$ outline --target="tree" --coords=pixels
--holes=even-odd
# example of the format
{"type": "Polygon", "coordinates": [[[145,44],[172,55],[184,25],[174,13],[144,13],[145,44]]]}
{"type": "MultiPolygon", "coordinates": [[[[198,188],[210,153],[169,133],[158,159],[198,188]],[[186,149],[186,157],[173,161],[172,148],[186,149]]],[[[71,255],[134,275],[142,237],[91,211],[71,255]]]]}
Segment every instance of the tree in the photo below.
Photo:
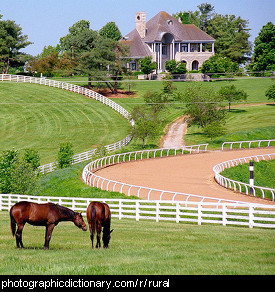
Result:
{"type": "Polygon", "coordinates": [[[160,130],[160,123],[157,117],[157,115],[152,114],[152,112],[150,108],[143,106],[136,106],[133,110],[131,114],[132,117],[135,122],[135,126],[132,130],[132,136],[137,138],[138,139],[142,140],[142,146],[144,149],[145,145],[145,141],[148,137],[152,138],[158,135],[160,130]]]}
{"type": "Polygon", "coordinates": [[[189,116],[188,121],[189,126],[192,125],[198,125],[199,127],[204,128],[208,125],[214,122],[223,122],[225,118],[225,111],[223,110],[222,101],[221,97],[214,92],[212,90],[202,86],[201,84],[191,84],[184,91],[181,96],[182,101],[186,103],[186,107],[185,114],[189,116]]]}
{"type": "Polygon", "coordinates": [[[252,58],[252,62],[250,66],[251,70],[256,71],[274,71],[275,69],[275,26],[272,22],[268,22],[265,26],[263,26],[258,36],[255,40],[255,42],[254,53],[252,58]]]}
{"type": "Polygon", "coordinates": [[[182,62],[176,62],[173,58],[173,60],[166,61],[165,66],[166,70],[173,75],[180,74],[185,74],[187,71],[186,67],[186,63],[182,62]]]}
{"type": "Polygon", "coordinates": [[[225,130],[224,124],[223,120],[222,122],[218,121],[214,121],[204,127],[203,130],[203,131],[207,136],[211,138],[211,142],[215,136],[216,137],[217,137],[223,134],[224,134],[225,130]]]}
{"type": "Polygon", "coordinates": [[[102,37],[112,39],[116,41],[119,41],[122,37],[121,33],[119,29],[115,23],[116,22],[108,22],[105,26],[100,29],[99,33],[102,37]]]}
{"type": "Polygon", "coordinates": [[[26,194],[31,195],[37,187],[37,181],[39,173],[36,171],[37,167],[37,156],[39,156],[37,152],[33,150],[31,155],[31,151],[27,151],[26,150],[22,160],[21,158],[20,160],[18,151],[14,150],[8,150],[3,152],[0,158],[0,192],[5,193],[9,193],[26,194]]]}
{"type": "Polygon", "coordinates": [[[248,95],[247,94],[244,90],[238,89],[233,85],[229,85],[221,88],[218,93],[223,99],[228,101],[229,103],[229,113],[230,111],[231,102],[236,101],[242,101],[247,100],[248,95]]]}
{"type": "Polygon", "coordinates": [[[106,84],[113,94],[117,94],[118,86],[118,82],[124,66],[125,58],[128,54],[128,47],[127,47],[120,43],[111,39],[106,39],[98,35],[98,38],[94,41],[94,45],[90,50],[83,53],[80,58],[79,71],[89,75],[89,79],[91,80],[91,76],[95,76],[94,79],[97,80],[103,80],[106,84]]]}
{"type": "Polygon", "coordinates": [[[18,67],[24,65],[25,60],[22,56],[27,55],[19,51],[26,47],[32,43],[28,41],[28,36],[22,34],[22,28],[13,21],[9,20],[1,20],[2,16],[0,14],[0,65],[2,68],[2,73],[7,74],[11,66],[18,67]]]}
{"type": "Polygon", "coordinates": [[[207,31],[208,25],[210,21],[215,14],[214,6],[208,3],[204,3],[198,6],[200,12],[199,16],[200,22],[200,27],[203,31],[207,31]]]}
{"type": "Polygon", "coordinates": [[[73,153],[72,144],[69,142],[64,142],[66,143],[61,143],[60,146],[58,154],[58,167],[62,169],[68,167],[72,165],[74,152],[73,153]]]}
{"type": "Polygon", "coordinates": [[[239,68],[238,63],[233,61],[229,58],[227,57],[223,57],[220,55],[216,54],[209,59],[203,63],[201,70],[204,74],[211,74],[212,72],[212,76],[217,77],[224,75],[226,75],[226,73],[238,72],[239,68]],[[219,72],[219,75],[214,74],[219,72]]]}
{"type": "Polygon", "coordinates": [[[148,75],[152,73],[155,70],[157,70],[157,64],[156,62],[152,62],[151,57],[152,56],[147,56],[144,58],[139,60],[139,62],[140,68],[143,73],[147,75],[147,79],[148,77],[148,75]]]}
{"type": "Polygon", "coordinates": [[[271,84],[273,85],[269,87],[265,93],[265,96],[269,98],[267,99],[273,99],[275,102],[275,84],[271,84]]]}
{"type": "Polygon", "coordinates": [[[239,64],[243,64],[247,61],[251,54],[251,44],[248,40],[250,36],[249,31],[248,25],[248,21],[235,16],[236,15],[224,15],[216,14],[208,23],[207,29],[207,33],[216,39],[215,46],[215,52],[223,57],[227,57],[233,61],[239,64]]]}
{"type": "Polygon", "coordinates": [[[147,91],[144,95],[144,100],[146,104],[150,106],[154,115],[158,114],[161,111],[165,108],[166,104],[168,101],[167,95],[162,92],[152,91],[147,91]]]}
{"type": "Polygon", "coordinates": [[[33,170],[36,170],[40,165],[40,157],[38,151],[37,151],[34,149],[29,148],[24,150],[23,161],[30,164],[31,165],[33,170]]]}

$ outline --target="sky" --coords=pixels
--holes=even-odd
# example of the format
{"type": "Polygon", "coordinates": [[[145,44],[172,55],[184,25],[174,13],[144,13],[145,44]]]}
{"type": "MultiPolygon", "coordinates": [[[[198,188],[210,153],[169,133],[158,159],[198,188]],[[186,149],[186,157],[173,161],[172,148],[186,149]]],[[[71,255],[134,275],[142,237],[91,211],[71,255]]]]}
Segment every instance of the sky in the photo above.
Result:
{"type": "Polygon", "coordinates": [[[2,14],[4,19],[14,20],[17,24],[21,26],[23,32],[33,44],[21,51],[35,56],[43,51],[44,46],[50,45],[54,46],[59,43],[59,39],[67,34],[69,27],[78,21],[84,19],[90,21],[90,27],[94,30],[99,30],[107,23],[112,21],[116,23],[120,30],[123,36],[127,34],[135,28],[135,12],[141,11],[145,11],[147,21],[161,11],[165,11],[170,14],[182,11],[193,11],[198,10],[197,6],[203,3],[209,3],[215,7],[215,12],[223,15],[227,14],[239,16],[243,19],[248,20],[251,36],[249,40],[253,42],[264,25],[270,21],[275,22],[275,0],[192,0],[190,1],[182,0],[102,0],[98,1],[92,0],[0,0],[0,14],[2,14]]]}

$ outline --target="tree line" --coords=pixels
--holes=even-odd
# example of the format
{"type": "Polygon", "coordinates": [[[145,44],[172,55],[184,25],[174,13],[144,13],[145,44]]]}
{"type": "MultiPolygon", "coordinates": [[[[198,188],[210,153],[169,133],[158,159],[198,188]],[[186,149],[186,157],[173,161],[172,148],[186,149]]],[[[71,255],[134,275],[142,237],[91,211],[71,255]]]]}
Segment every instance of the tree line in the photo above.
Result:
{"type": "MultiPolygon", "coordinates": [[[[15,73],[23,70],[24,64],[26,70],[32,74],[42,74],[46,76],[58,75],[63,76],[70,76],[74,74],[84,74],[90,78],[95,75],[97,80],[103,79],[112,92],[116,92],[117,83],[110,83],[106,81],[111,75],[117,81],[126,68],[128,49],[122,46],[119,41],[122,37],[120,30],[114,22],[109,22],[98,31],[92,30],[88,20],[80,20],[70,27],[67,35],[60,38],[59,43],[55,46],[45,46],[42,52],[36,56],[32,56],[22,53],[21,50],[31,44],[27,36],[23,34],[21,27],[12,20],[3,20],[0,14],[0,64],[2,73],[15,73]]],[[[249,40],[250,34],[249,22],[236,15],[222,15],[216,12],[214,6],[208,3],[203,3],[194,11],[180,11],[173,14],[174,18],[180,18],[183,24],[194,24],[210,35],[215,38],[215,55],[201,67],[203,73],[215,73],[236,72],[243,65],[247,65],[248,70],[255,71],[271,71],[275,69],[275,43],[274,39],[275,27],[273,23],[269,22],[264,25],[254,43],[254,52],[252,48],[252,44],[249,40]]],[[[180,74],[185,71],[182,64],[169,64],[171,69],[180,74]]]]}

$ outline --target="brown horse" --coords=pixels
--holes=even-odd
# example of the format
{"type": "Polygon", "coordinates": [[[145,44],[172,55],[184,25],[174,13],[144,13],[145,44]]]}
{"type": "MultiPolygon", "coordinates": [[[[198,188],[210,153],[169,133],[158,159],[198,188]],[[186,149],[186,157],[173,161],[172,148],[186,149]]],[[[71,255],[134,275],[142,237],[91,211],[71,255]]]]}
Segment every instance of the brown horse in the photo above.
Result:
{"type": "Polygon", "coordinates": [[[111,237],[110,235],[113,230],[110,231],[111,217],[111,213],[108,205],[104,203],[98,202],[91,202],[88,207],[87,210],[87,218],[89,226],[90,232],[90,236],[92,243],[92,248],[94,248],[93,245],[93,240],[95,232],[96,230],[97,234],[97,241],[96,248],[100,248],[101,246],[100,241],[100,237],[102,229],[102,227],[104,227],[103,232],[103,246],[104,248],[108,248],[109,242],[111,237]]]}
{"type": "Polygon", "coordinates": [[[29,202],[23,201],[15,204],[10,210],[10,214],[11,226],[12,234],[16,236],[16,242],[17,248],[24,248],[22,241],[22,233],[24,226],[26,222],[32,225],[41,226],[46,226],[46,231],[44,249],[49,249],[49,244],[51,237],[52,232],[54,228],[59,222],[64,221],[72,221],[76,226],[86,232],[87,227],[82,217],[81,213],[74,212],[68,208],[52,203],[40,204],[29,202]],[[15,234],[16,227],[16,223],[18,227],[15,234]]]}

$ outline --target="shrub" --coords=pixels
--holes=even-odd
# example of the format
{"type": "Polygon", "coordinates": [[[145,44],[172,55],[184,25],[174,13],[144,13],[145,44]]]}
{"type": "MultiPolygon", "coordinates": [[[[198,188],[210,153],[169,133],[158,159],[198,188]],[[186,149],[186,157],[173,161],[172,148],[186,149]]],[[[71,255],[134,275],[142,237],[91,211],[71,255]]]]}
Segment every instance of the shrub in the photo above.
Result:
{"type": "Polygon", "coordinates": [[[72,144],[69,142],[64,142],[66,143],[61,143],[59,148],[58,157],[58,167],[62,169],[63,168],[65,168],[71,166],[73,161],[73,157],[74,153],[72,149],[72,144]]]}

